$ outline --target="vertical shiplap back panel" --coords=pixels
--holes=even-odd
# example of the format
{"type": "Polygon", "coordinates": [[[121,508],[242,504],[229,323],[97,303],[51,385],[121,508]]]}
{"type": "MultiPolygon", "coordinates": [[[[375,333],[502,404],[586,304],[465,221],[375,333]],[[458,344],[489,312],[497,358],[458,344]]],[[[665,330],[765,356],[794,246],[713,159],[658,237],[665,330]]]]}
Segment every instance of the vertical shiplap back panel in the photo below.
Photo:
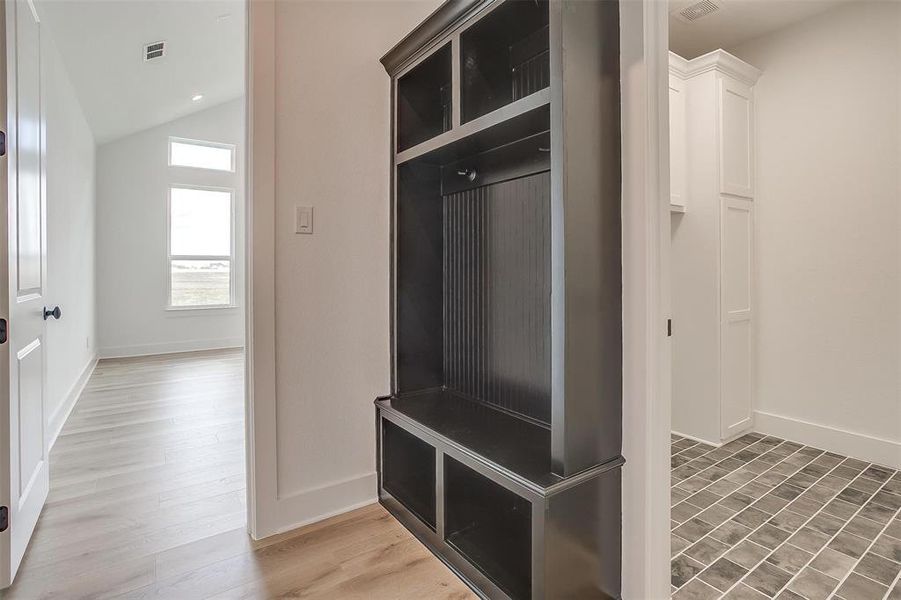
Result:
{"type": "Polygon", "coordinates": [[[550,294],[549,211],[550,181],[548,171],[512,180],[450,194],[444,197],[444,286],[444,374],[446,386],[452,390],[545,423],[550,423],[550,294]]]}

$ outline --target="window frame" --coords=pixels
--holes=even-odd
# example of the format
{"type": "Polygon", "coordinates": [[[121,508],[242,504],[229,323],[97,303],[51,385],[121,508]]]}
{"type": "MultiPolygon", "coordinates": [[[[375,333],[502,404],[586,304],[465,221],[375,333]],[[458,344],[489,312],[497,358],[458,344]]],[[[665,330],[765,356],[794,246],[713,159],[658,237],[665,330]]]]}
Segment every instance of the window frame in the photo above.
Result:
{"type": "Polygon", "coordinates": [[[199,140],[174,136],[169,136],[167,144],[168,166],[177,168],[192,169],[209,172],[228,173],[236,174],[237,164],[237,145],[228,143],[199,140]],[[172,159],[172,143],[179,143],[221,149],[226,149],[230,151],[231,162],[229,170],[180,164],[173,164],[172,159]]]}
{"type": "Polygon", "coordinates": [[[166,311],[198,311],[229,309],[233,309],[238,307],[236,300],[236,247],[235,243],[236,229],[235,215],[236,207],[236,194],[233,188],[226,187],[171,183],[167,187],[167,224],[166,228],[167,246],[166,269],[166,311]],[[229,208],[229,255],[172,255],[171,241],[172,225],[172,189],[185,189],[228,193],[230,197],[229,208]],[[220,260],[229,262],[229,302],[225,304],[195,305],[172,305],[172,264],[173,260],[220,260]]]}

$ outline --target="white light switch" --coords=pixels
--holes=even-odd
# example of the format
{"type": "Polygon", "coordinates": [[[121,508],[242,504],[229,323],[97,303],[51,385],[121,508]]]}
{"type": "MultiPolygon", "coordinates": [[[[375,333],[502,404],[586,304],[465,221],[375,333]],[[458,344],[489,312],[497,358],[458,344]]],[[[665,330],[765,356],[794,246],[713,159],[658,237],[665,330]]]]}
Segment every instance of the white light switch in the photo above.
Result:
{"type": "Polygon", "coordinates": [[[300,234],[313,234],[313,208],[308,206],[295,206],[295,233],[300,234]]]}

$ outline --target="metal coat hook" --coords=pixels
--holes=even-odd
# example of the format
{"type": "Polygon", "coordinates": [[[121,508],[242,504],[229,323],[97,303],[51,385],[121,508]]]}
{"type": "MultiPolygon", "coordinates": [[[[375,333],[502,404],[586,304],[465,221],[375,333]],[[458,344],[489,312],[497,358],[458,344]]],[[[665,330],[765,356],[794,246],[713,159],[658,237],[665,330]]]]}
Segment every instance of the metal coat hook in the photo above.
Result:
{"type": "Polygon", "coordinates": [[[457,172],[458,175],[466,177],[471,182],[475,180],[477,176],[477,173],[475,169],[459,169],[457,172]]]}

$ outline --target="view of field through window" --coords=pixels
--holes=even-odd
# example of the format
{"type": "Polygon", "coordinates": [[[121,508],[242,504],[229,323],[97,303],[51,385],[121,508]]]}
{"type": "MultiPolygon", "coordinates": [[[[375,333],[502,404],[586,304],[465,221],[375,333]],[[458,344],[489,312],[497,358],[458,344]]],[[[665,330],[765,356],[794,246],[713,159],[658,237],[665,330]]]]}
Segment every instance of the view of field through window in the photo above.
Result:
{"type": "Polygon", "coordinates": [[[227,305],[231,304],[230,291],[230,282],[231,270],[229,261],[213,260],[173,260],[171,264],[171,305],[176,306],[216,306],[227,305]]]}

